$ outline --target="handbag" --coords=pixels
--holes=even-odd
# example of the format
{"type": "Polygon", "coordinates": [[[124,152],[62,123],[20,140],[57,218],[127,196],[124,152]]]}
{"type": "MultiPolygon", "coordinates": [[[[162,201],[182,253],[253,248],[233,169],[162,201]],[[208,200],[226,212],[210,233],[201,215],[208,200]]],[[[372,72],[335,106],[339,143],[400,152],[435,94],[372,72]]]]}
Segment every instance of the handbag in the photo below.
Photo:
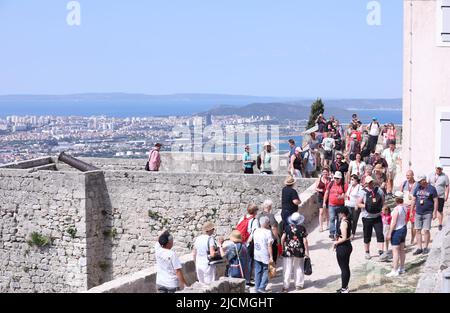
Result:
{"type": "Polygon", "coordinates": [[[207,253],[208,265],[212,265],[224,263],[226,261],[222,258],[219,248],[215,245],[215,241],[214,244],[215,253],[213,257],[209,254],[209,249],[210,247],[209,242],[211,238],[211,236],[208,240],[208,251],[207,253]]]}
{"type": "Polygon", "coordinates": [[[304,262],[304,274],[308,276],[312,274],[312,268],[311,261],[309,257],[305,257],[304,262]]]}
{"type": "Polygon", "coordinates": [[[149,161],[148,160],[145,166],[145,171],[150,171],[149,165],[149,161]]]}
{"type": "Polygon", "coordinates": [[[274,266],[271,262],[269,265],[269,279],[271,279],[275,277],[276,275],[276,266],[274,266]]]}

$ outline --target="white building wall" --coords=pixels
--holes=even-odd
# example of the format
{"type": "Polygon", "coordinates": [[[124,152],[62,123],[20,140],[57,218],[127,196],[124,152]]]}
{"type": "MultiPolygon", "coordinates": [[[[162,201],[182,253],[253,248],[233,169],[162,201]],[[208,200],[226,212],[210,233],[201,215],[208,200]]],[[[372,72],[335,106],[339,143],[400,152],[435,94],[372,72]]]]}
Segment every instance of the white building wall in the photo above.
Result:
{"type": "MultiPolygon", "coordinates": [[[[404,0],[404,74],[403,107],[403,173],[412,168],[416,174],[432,172],[439,157],[439,151],[440,147],[438,138],[440,132],[438,118],[439,111],[450,111],[450,47],[439,46],[437,40],[439,28],[438,17],[438,6],[441,0],[404,0]]],[[[448,139],[450,145],[450,133],[448,139]]]]}

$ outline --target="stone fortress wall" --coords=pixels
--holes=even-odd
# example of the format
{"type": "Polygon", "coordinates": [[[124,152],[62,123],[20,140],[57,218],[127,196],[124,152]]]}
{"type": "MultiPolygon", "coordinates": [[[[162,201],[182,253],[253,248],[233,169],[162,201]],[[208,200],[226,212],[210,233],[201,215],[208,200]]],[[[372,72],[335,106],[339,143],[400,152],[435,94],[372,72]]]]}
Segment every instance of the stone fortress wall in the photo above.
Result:
{"type": "MultiPolygon", "coordinates": [[[[227,235],[242,215],[250,202],[262,203],[268,197],[274,201],[274,209],[280,208],[281,190],[285,176],[250,175],[215,173],[179,173],[165,172],[151,173],[133,170],[114,165],[115,170],[102,170],[87,172],[68,170],[68,165],[59,163],[53,157],[26,162],[0,167],[0,292],[66,292],[83,291],[128,274],[144,270],[153,264],[153,245],[158,234],[163,228],[171,230],[175,238],[175,250],[180,256],[191,251],[193,239],[200,233],[202,223],[209,219],[216,223],[218,235],[227,235]],[[52,243],[45,247],[30,246],[28,242],[33,231],[52,239],[52,243]]],[[[301,194],[313,184],[315,180],[305,179],[299,181],[296,188],[301,194]]],[[[310,221],[317,211],[305,206],[303,212],[310,221]]]]}

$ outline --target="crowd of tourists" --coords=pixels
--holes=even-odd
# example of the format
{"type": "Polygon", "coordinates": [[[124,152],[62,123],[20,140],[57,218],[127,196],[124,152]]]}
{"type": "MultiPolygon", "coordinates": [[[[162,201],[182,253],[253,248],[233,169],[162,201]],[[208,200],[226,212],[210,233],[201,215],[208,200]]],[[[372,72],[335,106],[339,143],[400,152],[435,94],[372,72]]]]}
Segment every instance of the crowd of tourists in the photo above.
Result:
{"type": "MultiPolygon", "coordinates": [[[[304,289],[305,276],[312,273],[307,231],[304,224],[305,218],[299,212],[300,198],[294,186],[298,178],[317,176],[316,190],[319,207],[319,232],[328,232],[341,273],[341,287],[337,292],[348,293],[351,274],[350,261],[353,250],[352,242],[357,234],[358,223],[361,217],[365,257],[368,261],[375,256],[371,252],[371,240],[374,232],[377,243],[376,248],[378,260],[392,262],[392,271],[385,276],[394,277],[405,274],[405,251],[408,223],[411,230],[411,244],[416,246],[413,255],[427,254],[429,250],[431,222],[438,218],[438,228],[442,231],[443,209],[449,195],[449,178],[443,171],[443,165],[436,164],[434,171],[428,175],[421,174],[416,176],[412,170],[408,171],[405,179],[400,186],[394,186],[396,176],[399,171],[400,156],[396,148],[396,130],[393,124],[381,126],[375,117],[369,125],[363,126],[355,113],[346,129],[333,117],[327,120],[321,114],[317,119],[317,131],[313,133],[305,146],[296,146],[295,140],[289,140],[290,149],[288,174],[281,192],[281,218],[277,221],[272,210],[273,203],[269,198],[260,205],[252,204],[248,205],[246,214],[240,219],[227,239],[213,236],[217,227],[210,221],[203,225],[203,234],[195,239],[193,252],[198,282],[208,285],[216,279],[216,265],[226,263],[226,276],[242,278],[259,293],[266,292],[269,280],[276,275],[276,266],[281,264],[283,272],[283,292],[290,291],[292,275],[295,290],[304,289]]],[[[180,263],[172,249],[174,238],[166,230],[159,238],[155,248],[158,272],[157,283],[160,292],[174,292],[185,285],[180,263]]],[[[255,162],[265,174],[273,173],[270,164],[271,143],[267,141],[263,152],[256,162],[251,159],[249,147],[246,146],[243,160],[245,173],[252,173],[255,162]]]]}

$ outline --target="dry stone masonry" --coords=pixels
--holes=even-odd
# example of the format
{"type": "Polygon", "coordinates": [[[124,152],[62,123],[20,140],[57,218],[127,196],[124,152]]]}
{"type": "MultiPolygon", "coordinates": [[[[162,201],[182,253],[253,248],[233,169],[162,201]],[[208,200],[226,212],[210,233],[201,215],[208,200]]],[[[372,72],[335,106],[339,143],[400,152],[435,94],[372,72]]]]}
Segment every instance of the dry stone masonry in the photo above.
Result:
{"type": "MultiPolygon", "coordinates": [[[[241,174],[149,172],[123,169],[118,166],[113,170],[96,171],[81,173],[46,157],[45,161],[39,160],[0,168],[0,292],[65,292],[84,291],[122,276],[147,269],[154,264],[153,247],[156,238],[162,229],[169,229],[174,235],[176,244],[174,248],[180,256],[191,251],[193,239],[200,233],[201,226],[207,219],[216,222],[218,235],[226,235],[244,213],[249,202],[261,203],[267,198],[274,200],[274,209],[279,209],[284,176],[241,175],[241,174]],[[48,238],[49,244],[41,246],[48,238]],[[34,242],[30,238],[34,232],[34,242]]],[[[304,179],[297,184],[297,190],[301,193],[311,186],[314,180],[304,179]]],[[[116,165],[122,162],[111,160],[116,165]]]]}

